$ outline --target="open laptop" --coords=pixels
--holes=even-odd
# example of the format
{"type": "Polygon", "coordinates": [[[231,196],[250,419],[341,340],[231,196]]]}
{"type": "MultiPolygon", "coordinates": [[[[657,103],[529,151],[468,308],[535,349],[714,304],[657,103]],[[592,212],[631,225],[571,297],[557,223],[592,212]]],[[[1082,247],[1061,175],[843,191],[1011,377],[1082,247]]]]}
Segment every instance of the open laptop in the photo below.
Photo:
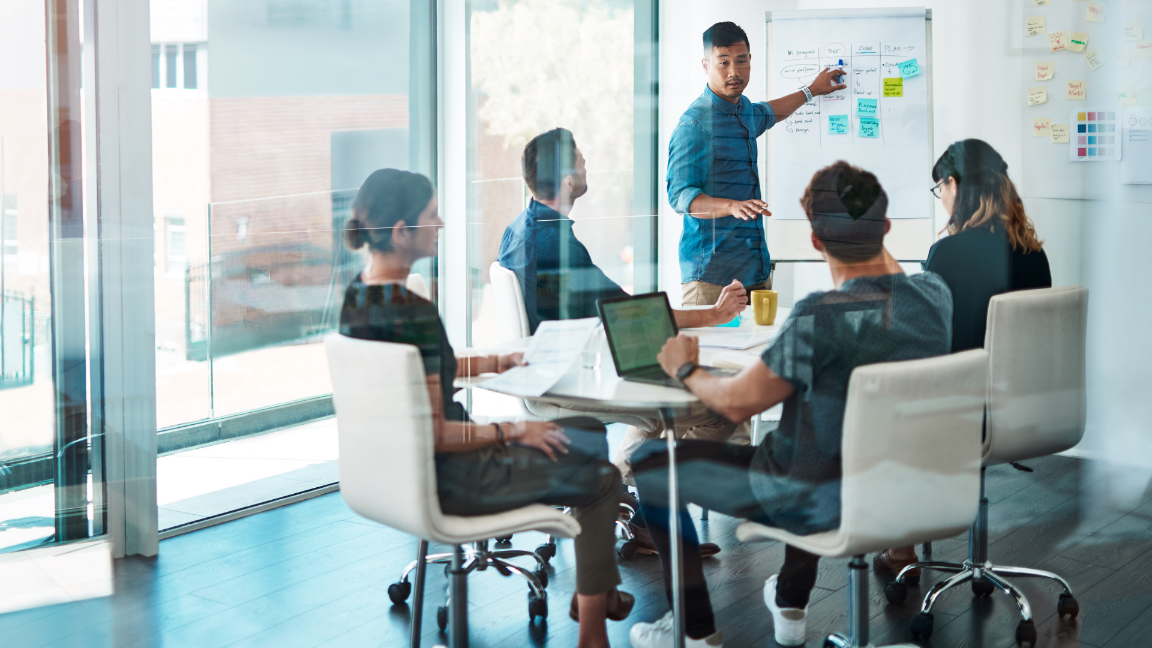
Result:
{"type": "MultiPolygon", "coordinates": [[[[682,383],[666,374],[657,360],[657,355],[667,340],[677,335],[678,330],[665,292],[658,292],[634,296],[598,300],[597,304],[617,373],[622,378],[631,381],[682,388],[682,383]]],[[[719,373],[730,373],[703,366],[707,370],[719,373]]]]}

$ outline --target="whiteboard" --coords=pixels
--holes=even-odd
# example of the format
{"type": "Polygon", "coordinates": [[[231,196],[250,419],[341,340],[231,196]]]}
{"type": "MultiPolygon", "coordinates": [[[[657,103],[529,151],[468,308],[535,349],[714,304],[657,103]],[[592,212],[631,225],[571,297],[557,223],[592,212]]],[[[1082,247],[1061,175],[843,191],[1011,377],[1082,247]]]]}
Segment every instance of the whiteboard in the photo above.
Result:
{"type": "Polygon", "coordinates": [[[770,12],[772,28],[768,46],[768,73],[773,95],[779,96],[812,80],[824,67],[837,67],[842,59],[849,88],[810,101],[772,129],[770,174],[773,193],[773,220],[801,220],[807,218],[797,200],[817,170],[841,159],[876,174],[889,197],[889,219],[932,219],[929,173],[931,166],[929,55],[924,8],[897,9],[785,11],[770,12]],[[910,76],[901,72],[900,64],[915,59],[919,73],[910,76]]]}

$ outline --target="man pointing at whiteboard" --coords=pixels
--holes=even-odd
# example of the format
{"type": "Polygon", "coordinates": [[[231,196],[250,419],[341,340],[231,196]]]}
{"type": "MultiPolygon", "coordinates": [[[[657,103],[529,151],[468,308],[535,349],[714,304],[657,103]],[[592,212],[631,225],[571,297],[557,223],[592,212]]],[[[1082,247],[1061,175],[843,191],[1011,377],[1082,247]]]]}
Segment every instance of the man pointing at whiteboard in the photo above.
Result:
{"type": "Polygon", "coordinates": [[[761,200],[757,162],[757,137],[815,97],[847,87],[839,82],[843,69],[827,69],[817,75],[813,82],[788,95],[769,102],[753,103],[742,95],[751,75],[750,45],[745,31],[732,22],[719,22],[703,33],[704,56],[702,64],[709,81],[703,94],[683,114],[670,139],[667,181],[670,206],[685,217],[679,252],[684,305],[711,305],[717,301],[724,286],[735,280],[750,290],[770,288],[770,258],[766,245],[762,215],[771,216],[767,203],[761,200]]]}

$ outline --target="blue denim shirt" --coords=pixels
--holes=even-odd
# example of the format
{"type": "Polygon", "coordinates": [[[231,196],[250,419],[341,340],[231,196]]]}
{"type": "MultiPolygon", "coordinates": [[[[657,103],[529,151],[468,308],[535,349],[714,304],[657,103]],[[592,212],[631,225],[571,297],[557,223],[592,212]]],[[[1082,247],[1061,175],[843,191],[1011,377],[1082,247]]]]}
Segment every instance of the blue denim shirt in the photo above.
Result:
{"type": "Polygon", "coordinates": [[[745,200],[761,198],[757,162],[757,138],[776,123],[774,111],[767,102],[753,103],[742,95],[738,104],[732,104],[715,95],[708,87],[683,114],[670,139],[667,181],[669,203],[675,211],[685,216],[679,247],[682,284],[697,280],[724,286],[736,278],[746,285],[762,282],[769,277],[770,259],[765,240],[763,217],[748,222],[729,215],[714,219],[699,219],[689,215],[691,202],[701,193],[716,198],[745,200]]]}

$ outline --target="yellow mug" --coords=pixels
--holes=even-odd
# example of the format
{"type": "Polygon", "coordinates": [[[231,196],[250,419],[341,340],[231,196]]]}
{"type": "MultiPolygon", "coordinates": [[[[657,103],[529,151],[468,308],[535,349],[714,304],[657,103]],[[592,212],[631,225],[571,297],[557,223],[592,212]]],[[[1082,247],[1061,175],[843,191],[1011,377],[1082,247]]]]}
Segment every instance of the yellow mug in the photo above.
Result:
{"type": "Polygon", "coordinates": [[[770,290],[753,290],[751,293],[751,301],[753,308],[754,321],[758,325],[773,325],[775,322],[778,304],[778,292],[770,290]]]}

